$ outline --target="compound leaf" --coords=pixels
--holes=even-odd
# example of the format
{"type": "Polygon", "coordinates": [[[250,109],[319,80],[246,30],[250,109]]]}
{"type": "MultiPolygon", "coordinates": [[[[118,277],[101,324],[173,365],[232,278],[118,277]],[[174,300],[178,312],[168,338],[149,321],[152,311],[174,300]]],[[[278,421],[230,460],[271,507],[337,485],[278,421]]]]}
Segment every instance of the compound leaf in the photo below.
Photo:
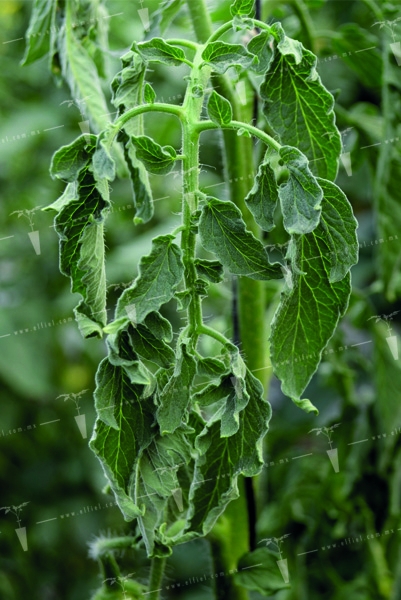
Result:
{"type": "Polygon", "coordinates": [[[136,505],[131,493],[131,489],[135,481],[135,472],[133,467],[138,458],[151,443],[157,429],[152,428],[154,420],[154,406],[152,397],[141,398],[143,386],[132,383],[124,368],[120,366],[111,365],[106,357],[100,365],[97,376],[97,389],[95,393],[96,406],[98,413],[94,432],[90,441],[90,447],[99,459],[113,491],[117,502],[124,516],[127,521],[139,516],[143,509],[136,505]],[[107,419],[107,424],[103,419],[107,419]]]}
{"type": "Polygon", "coordinates": [[[262,453],[262,441],[268,429],[268,425],[271,415],[271,407],[264,398],[263,388],[261,384],[248,370],[245,379],[249,400],[245,409],[239,413],[239,427],[237,433],[229,437],[220,437],[220,424],[218,418],[207,424],[201,433],[197,436],[195,444],[199,454],[195,464],[194,480],[190,490],[190,530],[202,535],[207,534],[213,526],[216,520],[230,501],[238,497],[237,479],[241,473],[246,476],[253,476],[258,474],[263,466],[262,453]]]}
{"type": "Polygon", "coordinates": [[[84,337],[97,336],[101,337],[107,320],[106,305],[106,280],[104,258],[104,221],[110,207],[107,187],[96,182],[88,164],[77,173],[78,181],[69,183],[63,197],[43,210],[56,210],[58,213],[55,219],[55,229],[60,238],[60,271],[71,278],[71,291],[79,293],[84,297],[74,311],[80,330],[84,337]]]}
{"type": "Polygon", "coordinates": [[[282,382],[282,391],[304,410],[317,412],[316,408],[306,399],[301,401],[300,397],[320,363],[322,353],[335,330],[339,320],[346,311],[351,290],[349,269],[357,260],[356,222],[352,217],[346,199],[338,191],[337,186],[331,182],[320,180],[327,195],[322,202],[322,221],[310,234],[293,236],[289,246],[287,256],[291,261],[291,285],[287,285],[282,293],[281,301],[273,319],[270,339],[271,345],[271,355],[274,372],[282,382]],[[342,248],[342,239],[347,239],[348,253],[340,258],[339,253],[342,248]]]}

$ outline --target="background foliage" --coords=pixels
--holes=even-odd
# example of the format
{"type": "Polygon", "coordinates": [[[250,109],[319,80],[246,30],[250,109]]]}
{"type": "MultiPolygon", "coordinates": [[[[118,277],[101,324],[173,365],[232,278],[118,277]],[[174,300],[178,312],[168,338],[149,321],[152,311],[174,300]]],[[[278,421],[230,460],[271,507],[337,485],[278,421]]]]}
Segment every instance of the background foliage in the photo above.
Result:
{"type": "MultiPolygon", "coordinates": [[[[304,3],[263,2],[263,18],[281,21],[288,35],[301,40],[319,56],[318,69],[325,86],[337,96],[337,121],[343,134],[344,150],[350,152],[351,172],[341,168],[337,181],[351,201],[359,223],[360,262],[352,271],[354,290],[350,308],[306,394],[321,411],[319,417],[307,415],[282,396],[278,382],[272,379],[269,395],[274,414],[265,445],[265,467],[259,479],[257,540],[287,535],[280,547],[289,564],[291,588],[276,593],[277,600],[351,597],[356,599],[399,598],[401,586],[400,514],[401,510],[401,360],[390,355],[386,320],[371,319],[375,315],[392,315],[393,334],[399,334],[401,229],[399,133],[401,68],[388,46],[401,38],[399,5],[381,4],[387,23],[382,23],[371,2],[310,0],[304,3]],[[327,455],[327,437],[311,429],[339,425],[332,430],[333,447],[338,448],[339,472],[335,473],[327,455]],[[310,9],[309,25],[301,6],[310,9]]],[[[0,337],[2,400],[0,432],[2,487],[1,507],[30,503],[21,510],[22,525],[28,528],[28,552],[23,552],[15,532],[17,524],[12,514],[0,511],[0,595],[7,600],[24,598],[81,600],[88,598],[99,583],[97,564],[88,558],[87,541],[101,534],[131,532],[116,507],[103,506],[112,499],[100,493],[105,481],[99,465],[76,425],[74,403],[58,396],[89,390],[81,396],[80,411],[85,414],[89,436],[94,420],[93,400],[94,372],[105,351],[102,340],[82,340],[71,314],[77,300],[70,295],[68,279],[58,273],[58,239],[52,228],[52,216],[39,210],[33,212],[34,228],[40,232],[40,254],[36,254],[28,236],[29,220],[12,212],[45,206],[58,198],[63,186],[48,176],[52,152],[79,136],[81,116],[66,87],[56,87],[45,60],[20,68],[31,2],[1,1],[1,82],[0,169],[2,200],[0,240],[0,337]]],[[[149,252],[151,239],[178,223],[180,180],[172,175],[152,178],[156,208],[152,223],[134,228],[129,181],[116,182],[114,209],[106,233],[111,307],[118,291],[112,284],[132,281],[140,255],[149,252]]],[[[213,582],[208,545],[204,540],[177,547],[168,562],[164,594],[166,598],[210,599],[213,582]]],[[[106,58],[107,81],[119,68],[119,58],[143,33],[136,2],[108,1],[110,49],[106,58]]],[[[218,135],[211,133],[204,137],[202,185],[225,199],[218,135]]],[[[183,93],[182,71],[154,66],[153,83],[159,97],[176,103],[183,93]]],[[[210,299],[205,302],[211,320],[230,332],[229,304],[232,291],[227,283],[212,287],[210,299]]],[[[158,115],[149,131],[165,144],[180,145],[170,119],[158,115]]],[[[146,582],[148,563],[144,555],[127,552],[123,558],[125,571],[146,582]]],[[[230,2],[210,2],[214,22],[227,20],[230,2]]],[[[191,29],[184,10],[171,29],[171,36],[186,36],[191,29]]],[[[269,318],[273,314],[281,284],[269,281],[269,318]]],[[[178,326],[179,312],[167,315],[178,326]]],[[[281,244],[280,231],[275,232],[274,244],[281,244]]],[[[160,3],[147,1],[151,13],[160,3]]]]}

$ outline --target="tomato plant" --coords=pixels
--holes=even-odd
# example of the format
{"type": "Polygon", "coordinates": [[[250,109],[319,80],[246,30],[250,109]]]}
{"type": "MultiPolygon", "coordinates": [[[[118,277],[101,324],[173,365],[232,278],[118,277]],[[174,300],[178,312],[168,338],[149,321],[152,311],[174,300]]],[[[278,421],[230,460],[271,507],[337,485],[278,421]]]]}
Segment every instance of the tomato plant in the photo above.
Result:
{"type": "MultiPolygon", "coordinates": [[[[144,41],[133,40],[131,48],[121,58],[121,69],[110,81],[115,118],[110,120],[101,80],[105,75],[102,20],[106,13],[102,3],[35,1],[29,29],[25,65],[49,53],[52,73],[67,82],[76,101],[82,103],[86,130],[75,140],[56,151],[51,161],[50,176],[66,183],[62,196],[44,210],[56,212],[54,227],[60,239],[60,271],[71,279],[71,291],[82,295],[74,314],[83,337],[106,337],[107,356],[100,363],[96,377],[95,404],[98,418],[89,445],[102,464],[109,487],[126,521],[136,523],[137,535],[105,540],[92,544],[91,554],[100,560],[104,581],[95,598],[159,596],[165,560],[176,546],[206,535],[216,564],[230,573],[216,584],[217,597],[246,598],[250,589],[268,595],[289,586],[285,576],[278,581],[270,572],[278,557],[268,548],[256,550],[253,517],[255,480],[264,466],[262,447],[272,415],[266,392],[271,370],[281,382],[281,391],[305,412],[319,413],[304,393],[350,304],[352,267],[358,263],[357,223],[346,195],[335,182],[345,149],[336,122],[334,97],[321,82],[307,8],[303,2],[295,3],[311,49],[287,33],[279,21],[269,24],[261,17],[259,2],[236,0],[230,6],[231,18],[214,29],[204,0],[186,3],[196,39],[168,37],[163,34],[185,3],[178,0],[167,1],[156,11],[144,41]],[[105,231],[113,200],[112,183],[129,177],[135,210],[133,229],[150,223],[155,213],[151,182],[178,169],[182,172],[180,224],[153,238],[150,252],[141,257],[136,278],[119,294],[113,320],[108,320],[105,231]],[[217,132],[222,142],[229,199],[210,195],[200,182],[202,138],[209,132],[217,132]],[[232,336],[205,322],[202,306],[215,287],[228,282],[234,286],[232,336]],[[161,101],[150,82],[153,65],[186,69],[184,101],[173,103],[161,101]],[[114,552],[133,547],[145,547],[151,565],[148,587],[121,576],[114,552]],[[175,120],[182,144],[176,147],[147,135],[147,121],[162,113],[175,120]],[[238,564],[247,565],[257,555],[263,565],[255,580],[238,573],[238,564]],[[177,329],[163,313],[163,306],[174,303],[184,323],[177,329]],[[266,317],[267,286],[279,282],[279,295],[266,317]],[[275,252],[274,230],[280,231],[280,253],[275,252]]],[[[383,237],[390,235],[388,203],[396,202],[386,186],[389,160],[399,169],[399,160],[388,145],[382,146],[377,165],[378,228],[383,237]]],[[[384,246],[379,258],[386,297],[393,301],[399,292],[399,245],[384,246]]],[[[389,111],[393,96],[390,52],[384,55],[383,109],[389,111]]],[[[394,135],[391,116],[386,114],[388,136],[394,135]]],[[[356,122],[352,115],[341,115],[347,124],[356,122]]],[[[333,44],[346,45],[346,33],[333,44]]],[[[281,560],[281,538],[274,538],[281,560]]]]}

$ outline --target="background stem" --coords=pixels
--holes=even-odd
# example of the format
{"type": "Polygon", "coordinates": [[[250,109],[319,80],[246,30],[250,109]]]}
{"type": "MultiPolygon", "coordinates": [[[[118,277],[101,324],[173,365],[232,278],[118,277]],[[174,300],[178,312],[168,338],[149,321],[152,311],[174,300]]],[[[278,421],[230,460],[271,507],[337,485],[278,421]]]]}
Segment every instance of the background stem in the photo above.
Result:
{"type": "Polygon", "coordinates": [[[159,591],[160,593],[161,586],[165,565],[166,559],[162,558],[154,557],[151,563],[151,568],[149,582],[149,592],[150,592],[147,596],[148,600],[158,600],[160,597],[159,591]]]}

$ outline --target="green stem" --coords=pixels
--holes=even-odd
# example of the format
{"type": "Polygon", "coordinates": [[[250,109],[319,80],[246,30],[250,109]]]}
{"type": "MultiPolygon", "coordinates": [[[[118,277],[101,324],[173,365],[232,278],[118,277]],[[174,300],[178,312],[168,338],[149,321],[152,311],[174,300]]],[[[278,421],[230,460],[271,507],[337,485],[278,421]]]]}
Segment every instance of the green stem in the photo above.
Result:
{"type": "Polygon", "coordinates": [[[165,566],[166,558],[161,558],[156,557],[152,558],[150,575],[148,588],[150,592],[145,596],[150,600],[159,600],[160,597],[161,585],[165,566]]]}
{"type": "Polygon", "coordinates": [[[135,107],[126,111],[112,124],[111,129],[113,131],[114,137],[118,132],[128,121],[137,116],[149,112],[162,112],[171,114],[176,116],[181,119],[183,118],[183,112],[181,107],[176,105],[157,102],[153,104],[146,104],[135,107]]]}
{"type": "Polygon", "coordinates": [[[97,540],[91,545],[91,549],[90,553],[91,557],[95,558],[99,558],[106,554],[110,553],[112,551],[130,548],[134,548],[138,541],[136,537],[130,536],[124,536],[126,537],[104,538],[97,540]]]}
{"type": "MultiPolygon", "coordinates": [[[[275,150],[278,151],[281,149],[281,145],[269,135],[263,131],[249,124],[245,123],[241,121],[237,121],[233,120],[229,124],[224,126],[223,129],[230,129],[237,130],[244,129],[256,137],[275,150]]],[[[196,126],[198,131],[200,132],[213,129],[219,129],[220,127],[216,124],[211,121],[200,121],[196,126]]]]}
{"type": "Polygon", "coordinates": [[[224,345],[228,344],[232,344],[232,342],[222,334],[221,334],[215,330],[203,324],[198,328],[198,333],[200,334],[204,334],[215,339],[224,345]]]}
{"type": "Polygon", "coordinates": [[[182,107],[183,118],[182,129],[182,142],[183,164],[182,176],[183,180],[183,198],[182,202],[183,228],[181,239],[181,245],[185,270],[184,275],[186,288],[191,294],[191,301],[188,307],[189,334],[191,339],[191,348],[195,350],[198,337],[198,331],[202,324],[202,313],[200,297],[196,289],[197,274],[195,264],[196,234],[193,230],[192,223],[192,218],[197,210],[199,190],[199,134],[196,125],[200,117],[203,105],[204,94],[210,75],[210,68],[201,68],[202,62],[201,54],[203,47],[199,46],[194,59],[194,64],[182,107]]]}
{"type": "Polygon", "coordinates": [[[195,51],[197,51],[199,45],[195,43],[188,40],[179,38],[180,39],[172,38],[172,39],[165,40],[170,44],[186,47],[187,47],[195,51]]]}

